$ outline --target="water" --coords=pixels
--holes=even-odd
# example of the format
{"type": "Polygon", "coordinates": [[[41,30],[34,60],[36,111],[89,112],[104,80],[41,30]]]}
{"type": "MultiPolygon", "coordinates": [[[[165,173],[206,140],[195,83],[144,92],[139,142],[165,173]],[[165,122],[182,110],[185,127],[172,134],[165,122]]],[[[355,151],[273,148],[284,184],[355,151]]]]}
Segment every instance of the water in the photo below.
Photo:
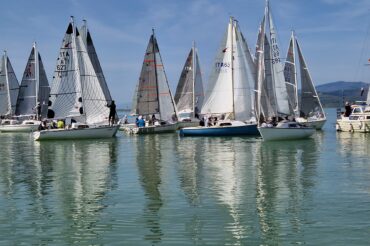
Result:
{"type": "Polygon", "coordinates": [[[335,133],[335,110],[329,109],[329,120],[323,130],[310,139],[297,141],[264,142],[257,138],[240,137],[230,138],[180,138],[175,134],[144,136],[126,136],[120,131],[115,139],[99,140],[34,142],[28,134],[0,134],[1,147],[0,152],[0,245],[226,245],[284,245],[295,244],[318,245],[367,245],[370,241],[370,167],[369,152],[370,134],[335,133]]]}

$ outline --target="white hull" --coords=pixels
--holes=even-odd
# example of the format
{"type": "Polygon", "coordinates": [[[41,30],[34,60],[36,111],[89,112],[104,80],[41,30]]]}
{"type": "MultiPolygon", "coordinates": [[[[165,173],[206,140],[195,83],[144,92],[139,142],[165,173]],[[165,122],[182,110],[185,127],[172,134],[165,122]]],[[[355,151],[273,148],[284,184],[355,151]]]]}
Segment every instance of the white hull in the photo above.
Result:
{"type": "Polygon", "coordinates": [[[337,131],[352,132],[356,132],[369,133],[370,131],[370,119],[360,120],[359,119],[355,120],[351,120],[347,117],[343,117],[342,119],[338,119],[336,123],[336,127],[337,131]]]}
{"type": "Polygon", "coordinates": [[[31,120],[27,120],[20,124],[12,124],[0,125],[0,132],[32,132],[37,131],[39,126],[42,123],[39,121],[31,120]]]}
{"type": "Polygon", "coordinates": [[[151,126],[139,127],[128,127],[124,129],[124,131],[130,134],[153,134],[164,133],[175,132],[177,128],[177,124],[175,122],[174,124],[170,124],[155,126],[156,125],[151,126]]]}
{"type": "Polygon", "coordinates": [[[317,130],[321,130],[324,125],[326,122],[326,118],[322,119],[312,119],[296,118],[296,121],[306,126],[314,128],[317,130]]]}
{"type": "Polygon", "coordinates": [[[118,130],[119,124],[114,126],[97,126],[87,128],[71,129],[53,129],[38,131],[34,132],[33,135],[34,139],[39,141],[42,140],[56,140],[79,139],[85,139],[106,138],[110,138],[115,136],[118,130]]]}
{"type": "Polygon", "coordinates": [[[302,139],[307,138],[314,134],[315,130],[314,128],[289,128],[269,127],[258,127],[258,129],[263,139],[263,140],[268,141],[281,140],[285,140],[302,139]]]}

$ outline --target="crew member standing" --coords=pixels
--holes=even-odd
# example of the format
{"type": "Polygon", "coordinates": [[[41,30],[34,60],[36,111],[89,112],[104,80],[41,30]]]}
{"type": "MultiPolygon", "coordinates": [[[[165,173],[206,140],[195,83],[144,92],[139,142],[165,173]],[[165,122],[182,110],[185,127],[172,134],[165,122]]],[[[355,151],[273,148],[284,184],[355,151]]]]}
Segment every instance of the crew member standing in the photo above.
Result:
{"type": "Polygon", "coordinates": [[[109,117],[109,124],[113,124],[112,125],[115,123],[116,107],[115,102],[113,99],[110,105],[108,105],[106,106],[110,108],[109,117]]]}

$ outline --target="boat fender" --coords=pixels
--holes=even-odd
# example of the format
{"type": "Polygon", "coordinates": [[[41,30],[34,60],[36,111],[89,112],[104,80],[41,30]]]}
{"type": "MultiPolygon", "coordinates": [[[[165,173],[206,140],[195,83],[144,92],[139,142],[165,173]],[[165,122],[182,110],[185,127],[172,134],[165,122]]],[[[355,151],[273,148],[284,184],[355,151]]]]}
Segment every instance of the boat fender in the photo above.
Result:
{"type": "Polygon", "coordinates": [[[348,131],[353,132],[354,132],[354,129],[352,123],[350,123],[350,130],[348,131]]]}
{"type": "Polygon", "coordinates": [[[337,122],[336,125],[336,129],[337,131],[341,131],[341,128],[339,124],[337,122]]]}

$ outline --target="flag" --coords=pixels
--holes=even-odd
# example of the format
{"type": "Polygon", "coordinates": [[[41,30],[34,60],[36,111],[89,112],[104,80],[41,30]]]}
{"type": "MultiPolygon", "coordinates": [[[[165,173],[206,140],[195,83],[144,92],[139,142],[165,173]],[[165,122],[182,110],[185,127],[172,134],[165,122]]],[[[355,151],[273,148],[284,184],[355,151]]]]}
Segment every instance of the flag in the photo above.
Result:
{"type": "Polygon", "coordinates": [[[364,90],[363,86],[361,89],[361,96],[363,96],[364,90]]]}

